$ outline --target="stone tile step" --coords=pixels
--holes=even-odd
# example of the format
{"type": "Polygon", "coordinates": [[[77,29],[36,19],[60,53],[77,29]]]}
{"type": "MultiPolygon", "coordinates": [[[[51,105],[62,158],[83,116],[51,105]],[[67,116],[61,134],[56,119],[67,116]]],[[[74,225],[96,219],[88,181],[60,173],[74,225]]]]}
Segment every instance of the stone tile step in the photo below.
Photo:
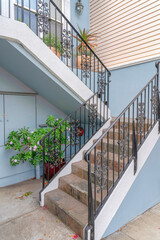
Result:
{"type": "Polygon", "coordinates": [[[88,221],[88,207],[84,204],[74,198],[70,195],[63,191],[59,189],[50,192],[45,195],[45,205],[47,209],[48,209],[55,215],[65,224],[70,228],[83,239],[83,230],[88,221]]]}
{"type": "MultiPolygon", "coordinates": [[[[146,118],[145,123],[145,131],[147,131],[148,127],[152,126],[151,125],[151,120],[149,119],[148,123],[146,118]]],[[[131,118],[130,120],[129,127],[131,131],[133,128],[133,123],[131,118]]],[[[115,125],[115,129],[118,129],[119,127],[119,120],[115,125]]],[[[120,126],[124,125],[123,124],[123,119],[121,119],[120,122],[120,126]]],[[[137,121],[135,118],[135,129],[137,126],[137,121]]],[[[112,118],[111,123],[112,124],[114,122],[115,118],[112,118]]],[[[125,123],[126,124],[128,124],[128,120],[126,118],[125,123]]]]}
{"type": "MultiPolygon", "coordinates": [[[[69,174],[69,175],[62,177],[59,180],[59,188],[67,193],[73,197],[86,205],[88,205],[88,181],[82,178],[81,178],[74,174],[69,174]]],[[[94,202],[94,190],[96,193],[96,206],[100,206],[99,205],[101,201],[101,194],[102,193],[98,192],[99,187],[98,182],[96,184],[96,189],[94,188],[95,186],[94,184],[92,184],[93,200],[94,202]]],[[[107,185],[103,191],[103,196],[106,196],[107,192],[107,185]]],[[[111,180],[107,183],[109,183],[109,188],[111,187],[113,182],[111,180]]]]}
{"type": "MultiPolygon", "coordinates": [[[[120,137],[119,134],[119,130],[116,128],[114,131],[114,137],[115,141],[118,141],[120,137]]],[[[112,130],[111,128],[109,132],[107,137],[107,133],[104,137],[104,139],[108,139],[106,138],[109,137],[109,139],[113,139],[113,127],[112,130]]],[[[133,132],[131,129],[129,132],[129,140],[132,141],[133,136],[133,132]]],[[[138,140],[141,140],[139,139],[144,137],[144,133],[142,133],[140,137],[140,134],[138,134],[138,140]]],[[[104,130],[102,131],[104,134],[106,130],[104,130]]],[[[145,133],[146,135],[146,130],[145,133]]]]}
{"type": "MultiPolygon", "coordinates": [[[[101,140],[98,144],[97,142],[96,149],[96,150],[99,149],[103,149],[101,150],[105,151],[109,150],[110,153],[113,153],[114,150],[114,153],[118,153],[119,150],[117,149],[121,148],[119,146],[118,140],[116,140],[114,141],[114,145],[113,144],[113,140],[111,139],[110,138],[108,142],[106,138],[103,138],[103,139],[102,143],[101,140]],[[114,148],[112,147],[114,146],[114,148]]],[[[129,141],[129,145],[130,153],[132,152],[132,141],[129,141]]],[[[96,138],[93,142],[95,143],[97,140],[96,138]]],[[[127,148],[128,146],[128,141],[127,143],[127,148]]]]}
{"type": "MultiPolygon", "coordinates": [[[[118,166],[118,154],[116,153],[114,153],[114,161],[113,158],[113,153],[111,152],[110,151],[107,155],[107,151],[104,155],[104,163],[107,163],[107,159],[109,158],[108,165],[110,170],[113,170],[113,167],[115,171],[118,171],[118,167],[120,172],[123,168],[123,158],[122,160],[119,155],[119,167],[118,166]]],[[[92,150],[91,153],[90,157],[92,165],[93,163],[94,165],[95,159],[94,150],[92,150]]],[[[124,166],[128,161],[128,155],[125,159],[124,157],[124,166]]],[[[96,150],[96,154],[100,153],[101,151],[102,150],[98,149],[96,150]]],[[[83,152],[84,156],[86,152],[87,152],[86,150],[83,152]]],[[[132,152],[133,151],[130,151],[130,157],[132,152]]]]}
{"type": "MultiPolygon", "coordinates": [[[[72,164],[72,173],[79,177],[88,181],[88,165],[86,161],[84,160],[82,160],[78,162],[72,164]]],[[[111,186],[113,181],[113,172],[110,168],[108,172],[109,176],[109,186],[111,186]]],[[[95,180],[94,177],[94,164],[91,164],[91,174],[92,182],[93,184],[95,180]]],[[[118,174],[116,171],[115,174],[115,180],[118,176],[118,174]]]]}

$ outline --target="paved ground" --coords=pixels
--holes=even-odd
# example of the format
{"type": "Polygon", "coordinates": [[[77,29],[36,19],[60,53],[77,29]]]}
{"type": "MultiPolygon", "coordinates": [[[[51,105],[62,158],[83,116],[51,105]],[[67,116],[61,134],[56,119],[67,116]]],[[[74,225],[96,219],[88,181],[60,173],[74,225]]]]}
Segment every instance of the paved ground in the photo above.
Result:
{"type": "Polygon", "coordinates": [[[120,229],[121,230],[117,232],[106,238],[104,239],[107,240],[160,240],[160,203],[147,211],[143,214],[139,216],[135,219],[130,222],[120,229]]]}
{"type": "MultiPolygon", "coordinates": [[[[52,214],[46,209],[41,208],[38,201],[39,191],[41,189],[41,185],[40,180],[30,180],[22,183],[3,188],[0,189],[0,240],[72,240],[75,233],[68,228],[61,222],[59,221],[57,217],[52,214]],[[24,196],[25,193],[28,193],[28,196],[24,196]]],[[[77,239],[80,240],[80,238],[77,239]]]]}

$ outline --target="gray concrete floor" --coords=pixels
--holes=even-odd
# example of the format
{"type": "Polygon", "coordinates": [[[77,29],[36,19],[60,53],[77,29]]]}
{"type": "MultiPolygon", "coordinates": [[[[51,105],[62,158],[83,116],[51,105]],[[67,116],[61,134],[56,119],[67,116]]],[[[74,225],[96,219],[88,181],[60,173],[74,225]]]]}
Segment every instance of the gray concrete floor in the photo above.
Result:
{"type": "MultiPolygon", "coordinates": [[[[46,209],[41,208],[39,204],[38,198],[39,196],[39,192],[41,188],[41,180],[29,180],[24,182],[10,186],[6,187],[0,189],[0,240],[71,240],[73,239],[72,235],[76,234],[65,226],[57,217],[52,214],[46,209]],[[23,195],[27,192],[33,192],[27,197],[23,195]]],[[[80,238],[77,239],[80,240],[80,238]]]]}
{"type": "Polygon", "coordinates": [[[160,203],[159,203],[144,213],[128,223],[120,229],[120,230],[104,239],[102,240],[160,240],[160,203]]]}

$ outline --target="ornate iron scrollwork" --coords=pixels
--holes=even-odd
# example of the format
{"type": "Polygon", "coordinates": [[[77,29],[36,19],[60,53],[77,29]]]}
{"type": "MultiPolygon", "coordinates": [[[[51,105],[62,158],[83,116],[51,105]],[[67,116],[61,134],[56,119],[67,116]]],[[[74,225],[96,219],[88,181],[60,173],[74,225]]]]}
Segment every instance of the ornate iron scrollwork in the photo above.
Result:
{"type": "Polygon", "coordinates": [[[154,85],[152,89],[152,97],[151,101],[152,107],[152,114],[156,115],[158,112],[158,96],[159,92],[158,94],[158,89],[156,85],[154,85]]]}
{"type": "Polygon", "coordinates": [[[37,20],[38,24],[39,32],[44,32],[42,33],[48,34],[49,30],[49,12],[48,3],[47,3],[42,0],[38,0],[38,5],[37,12],[36,16],[37,14],[37,20]]]}
{"type": "Polygon", "coordinates": [[[86,48],[82,53],[81,58],[81,62],[82,74],[83,78],[90,78],[91,70],[90,55],[89,56],[88,52],[86,48]]]}
{"type": "Polygon", "coordinates": [[[95,104],[91,104],[89,108],[89,116],[88,114],[89,120],[89,126],[93,128],[94,127],[96,126],[97,112],[97,105],[95,104]]]}
{"type": "Polygon", "coordinates": [[[144,130],[145,122],[145,103],[139,103],[138,105],[138,109],[137,124],[137,134],[141,134],[143,133],[145,129],[144,130]]]}
{"type": "Polygon", "coordinates": [[[96,183],[97,191],[98,193],[102,191],[107,188],[107,172],[109,168],[108,168],[107,164],[107,160],[105,156],[106,152],[107,151],[101,151],[103,152],[98,152],[96,158],[96,165],[94,174],[95,174],[96,179],[96,183]]]}
{"type": "Polygon", "coordinates": [[[62,42],[63,56],[70,59],[71,58],[73,45],[72,42],[72,36],[71,32],[65,29],[64,29],[62,33],[62,42]]]}
{"type": "Polygon", "coordinates": [[[105,93],[106,79],[106,72],[105,71],[102,71],[98,72],[98,82],[97,80],[98,86],[98,93],[100,94],[104,94],[105,93]]]}
{"type": "Polygon", "coordinates": [[[70,138],[71,142],[72,145],[78,144],[79,138],[80,137],[79,132],[80,124],[79,120],[73,120],[70,124],[70,136],[71,140],[70,138]]]}
{"type": "Polygon", "coordinates": [[[125,124],[121,124],[120,129],[120,138],[119,136],[120,140],[119,139],[118,143],[120,147],[120,159],[122,160],[126,158],[128,154],[128,125],[127,123],[125,124]]]}

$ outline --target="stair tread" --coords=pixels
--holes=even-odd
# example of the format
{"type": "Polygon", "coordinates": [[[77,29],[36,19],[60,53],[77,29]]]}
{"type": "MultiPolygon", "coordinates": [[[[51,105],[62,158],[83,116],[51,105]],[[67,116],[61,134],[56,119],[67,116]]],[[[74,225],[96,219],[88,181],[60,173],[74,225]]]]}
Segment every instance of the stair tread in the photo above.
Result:
{"type": "MultiPolygon", "coordinates": [[[[74,163],[72,165],[82,169],[88,172],[88,164],[85,160],[81,160],[81,161],[74,163]]],[[[110,177],[113,176],[113,170],[110,170],[109,168],[109,175],[110,177]]],[[[94,170],[94,164],[91,164],[91,171],[93,174],[94,170]]]]}
{"type": "Polygon", "coordinates": [[[60,189],[56,189],[46,194],[46,198],[48,198],[51,202],[55,204],[64,211],[68,214],[76,221],[80,223],[83,227],[87,224],[88,218],[88,207],[84,204],[77,200],[73,197],[60,189]]]}

